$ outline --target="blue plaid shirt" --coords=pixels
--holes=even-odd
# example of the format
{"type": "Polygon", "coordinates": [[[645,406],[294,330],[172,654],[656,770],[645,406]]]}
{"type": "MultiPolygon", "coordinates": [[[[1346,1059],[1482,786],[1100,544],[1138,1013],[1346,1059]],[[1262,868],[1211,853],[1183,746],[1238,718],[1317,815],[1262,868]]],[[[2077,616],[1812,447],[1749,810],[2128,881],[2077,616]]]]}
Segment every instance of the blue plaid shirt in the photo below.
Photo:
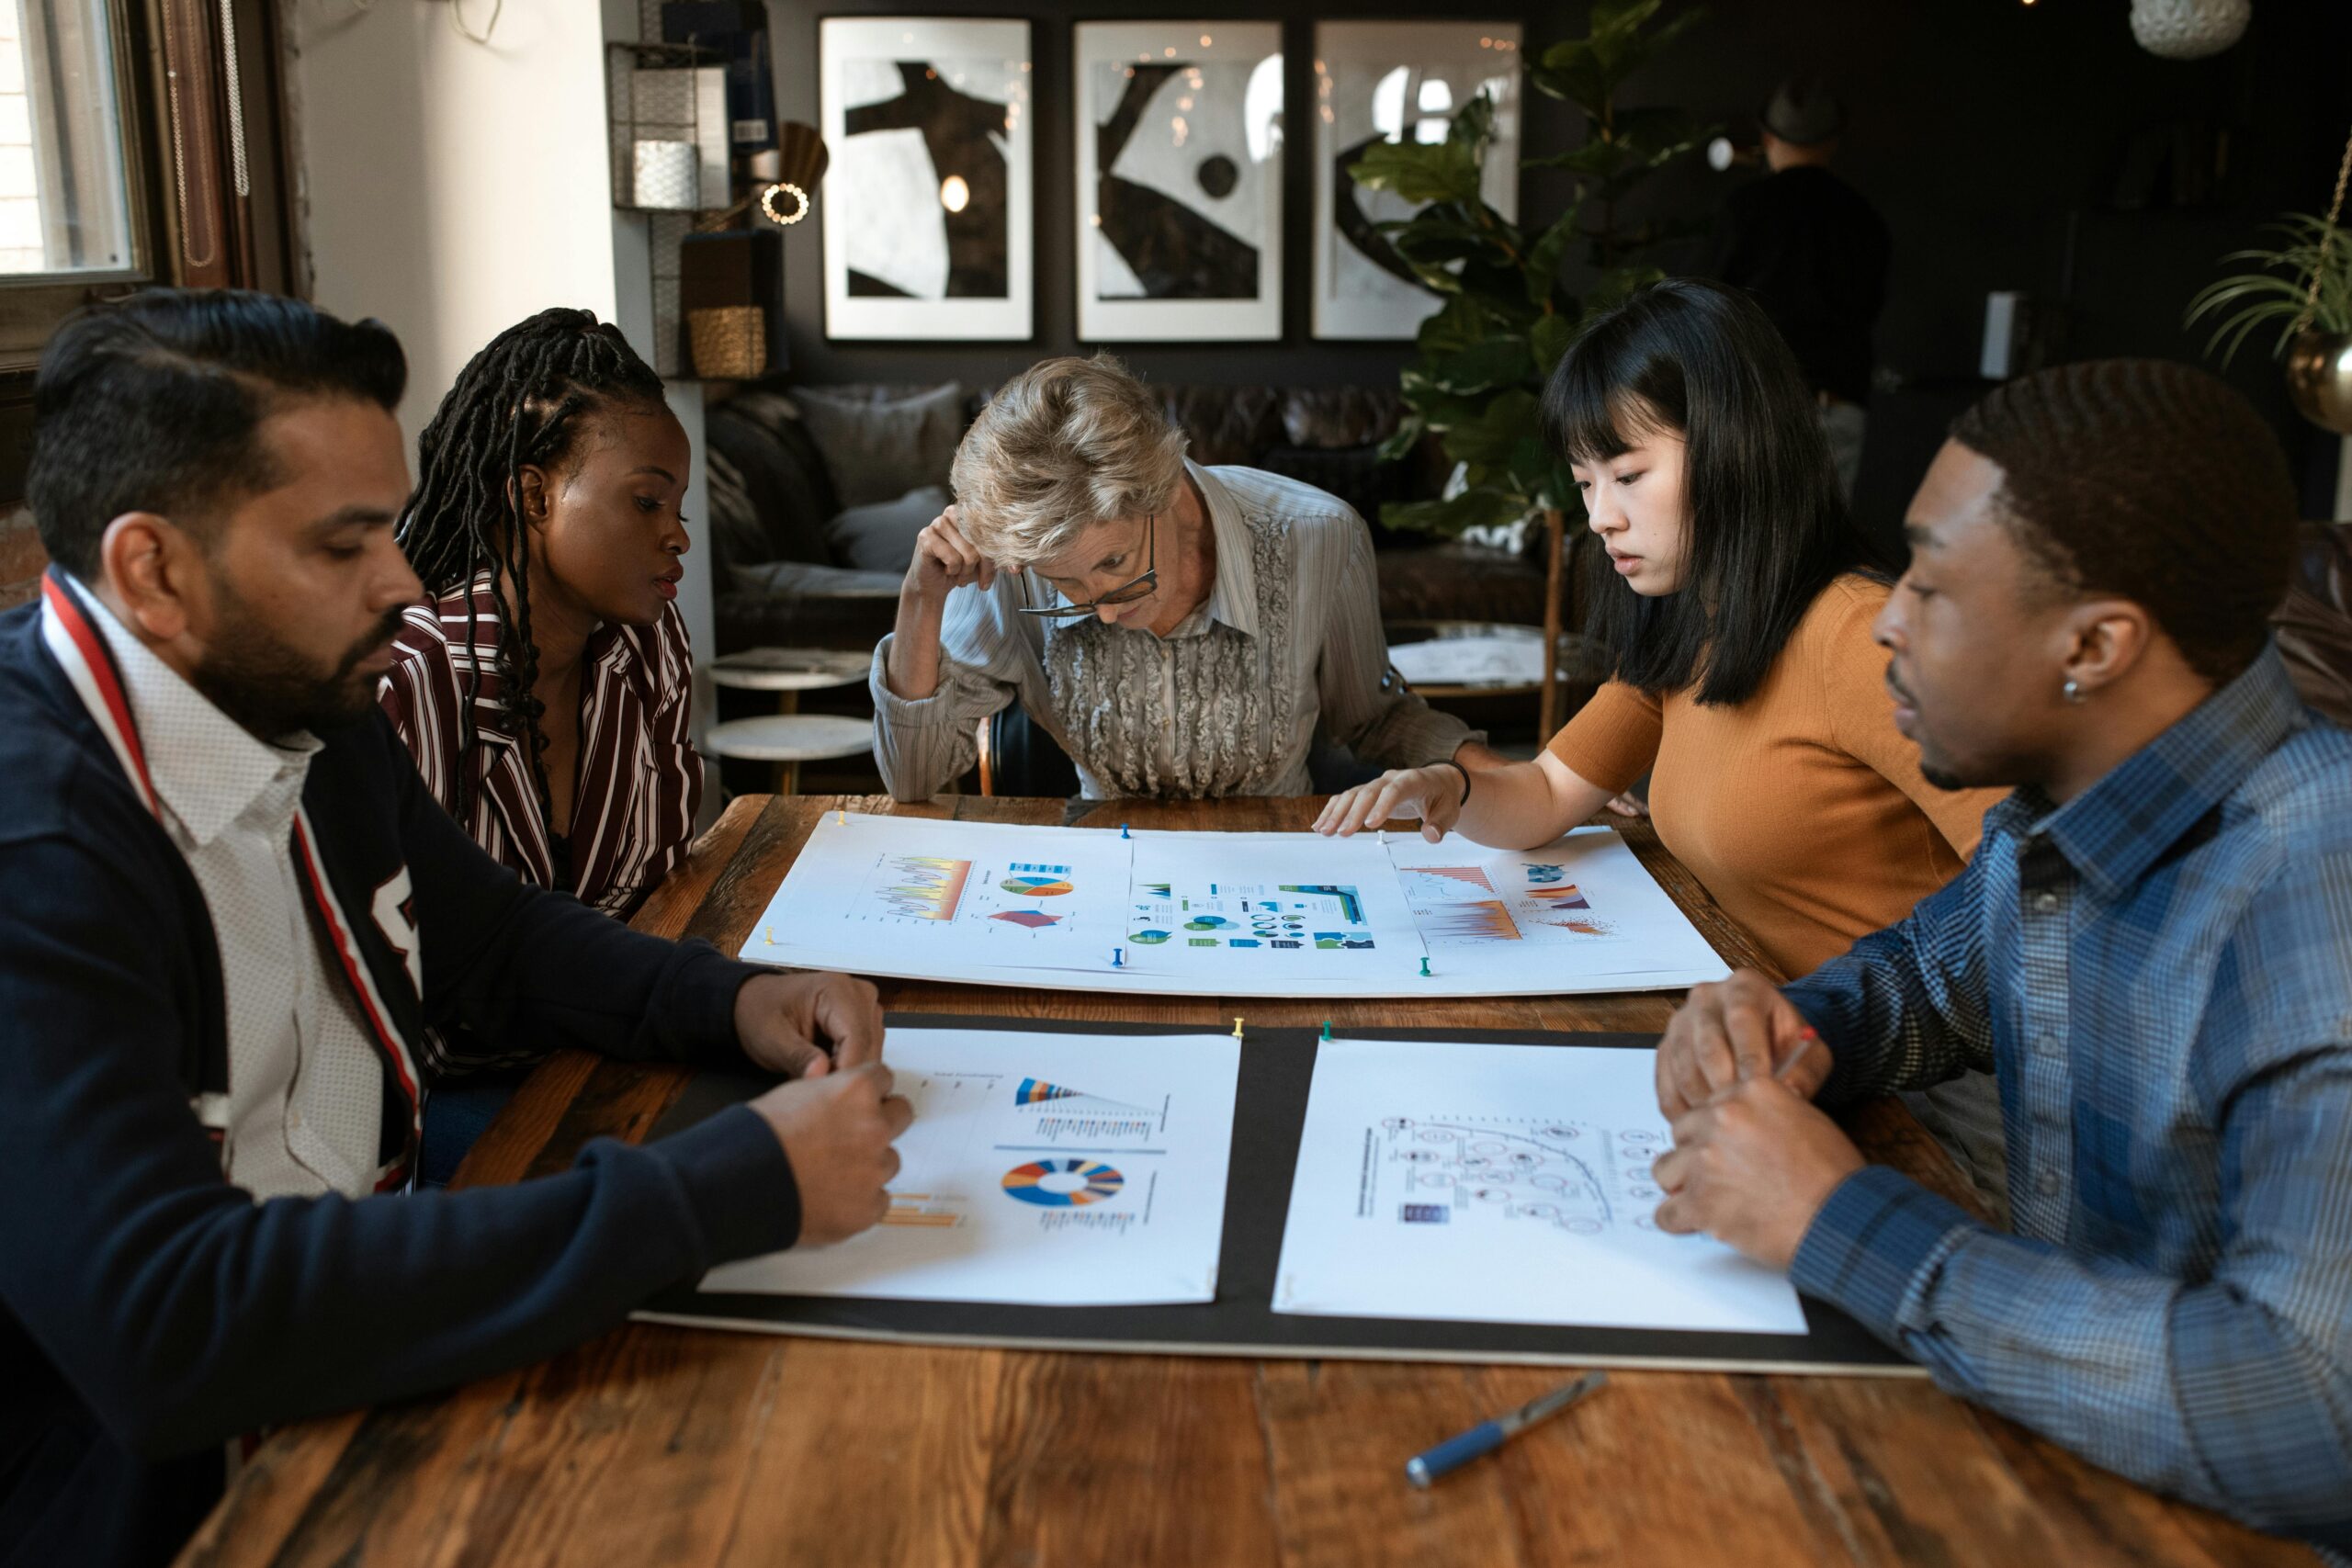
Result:
{"type": "Polygon", "coordinates": [[[1931,1084],[1972,1066],[1998,1074],[2013,1234],[1995,1230],[1887,1168],[1869,1167],[1839,1185],[1809,1229],[1792,1269],[1799,1288],[1841,1307],[1929,1369],[1937,1381],[2138,1482],[2341,1551],[2352,1548],[2352,738],[2303,709],[2274,649],[2064,808],[2029,788],[1992,809],[1973,863],[1900,925],[1872,935],[1785,993],[1834,1050],[1825,1102],[1931,1084]]]}

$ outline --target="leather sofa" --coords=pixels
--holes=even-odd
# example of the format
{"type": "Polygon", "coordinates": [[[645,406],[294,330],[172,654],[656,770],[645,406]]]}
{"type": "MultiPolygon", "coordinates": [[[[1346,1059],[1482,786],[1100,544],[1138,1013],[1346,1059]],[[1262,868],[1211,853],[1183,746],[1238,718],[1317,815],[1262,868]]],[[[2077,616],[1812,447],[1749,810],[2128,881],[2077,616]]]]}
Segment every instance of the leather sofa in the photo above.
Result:
{"type": "Polygon", "coordinates": [[[2296,571],[2286,599],[2272,619],[2278,642],[2297,687],[2305,702],[2338,725],[2352,728],[2352,523],[2311,522],[2303,525],[2296,571]]]}

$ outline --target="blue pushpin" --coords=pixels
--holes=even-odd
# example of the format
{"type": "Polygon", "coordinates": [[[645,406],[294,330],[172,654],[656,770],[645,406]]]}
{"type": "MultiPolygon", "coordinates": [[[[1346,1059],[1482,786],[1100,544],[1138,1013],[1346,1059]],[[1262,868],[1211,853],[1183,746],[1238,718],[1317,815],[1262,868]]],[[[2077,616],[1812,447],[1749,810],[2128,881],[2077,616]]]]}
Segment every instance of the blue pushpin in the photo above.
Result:
{"type": "Polygon", "coordinates": [[[1420,958],[1420,976],[1425,977],[1431,977],[1429,956],[1425,955],[1420,958]]]}
{"type": "Polygon", "coordinates": [[[1114,967],[1123,967],[1123,949],[1114,947],[1114,967]]]}
{"type": "Polygon", "coordinates": [[[1122,839],[1126,839],[1130,838],[1127,823],[1123,822],[1121,835],[1122,839]]]}

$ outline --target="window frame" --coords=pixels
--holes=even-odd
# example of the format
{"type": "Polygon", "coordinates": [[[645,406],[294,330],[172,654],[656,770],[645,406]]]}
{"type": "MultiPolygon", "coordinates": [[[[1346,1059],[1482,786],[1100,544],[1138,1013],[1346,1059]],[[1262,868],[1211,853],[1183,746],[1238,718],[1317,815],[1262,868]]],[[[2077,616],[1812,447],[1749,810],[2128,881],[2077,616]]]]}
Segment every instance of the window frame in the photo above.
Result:
{"type": "Polygon", "coordinates": [[[286,194],[292,186],[282,86],[278,20],[270,0],[233,0],[232,14],[238,39],[237,105],[244,133],[247,191],[236,191],[232,160],[228,58],[219,0],[106,0],[115,43],[116,90],[123,118],[126,189],[134,265],[130,268],[0,279],[0,505],[21,499],[30,440],[34,378],[40,354],[60,322],[82,306],[159,286],[284,289],[291,272],[286,194]],[[201,254],[190,254],[190,235],[215,236],[201,254]]]}

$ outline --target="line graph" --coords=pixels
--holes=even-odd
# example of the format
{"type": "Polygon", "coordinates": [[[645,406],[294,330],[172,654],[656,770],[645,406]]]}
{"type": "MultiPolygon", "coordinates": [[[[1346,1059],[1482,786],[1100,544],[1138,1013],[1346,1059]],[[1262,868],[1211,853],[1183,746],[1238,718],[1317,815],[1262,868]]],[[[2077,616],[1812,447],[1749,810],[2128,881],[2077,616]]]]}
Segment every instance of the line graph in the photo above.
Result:
{"type": "Polygon", "coordinates": [[[970,870],[970,861],[922,856],[885,856],[883,865],[885,885],[876,891],[887,912],[905,918],[936,921],[952,921],[960,904],[970,870]]]}

